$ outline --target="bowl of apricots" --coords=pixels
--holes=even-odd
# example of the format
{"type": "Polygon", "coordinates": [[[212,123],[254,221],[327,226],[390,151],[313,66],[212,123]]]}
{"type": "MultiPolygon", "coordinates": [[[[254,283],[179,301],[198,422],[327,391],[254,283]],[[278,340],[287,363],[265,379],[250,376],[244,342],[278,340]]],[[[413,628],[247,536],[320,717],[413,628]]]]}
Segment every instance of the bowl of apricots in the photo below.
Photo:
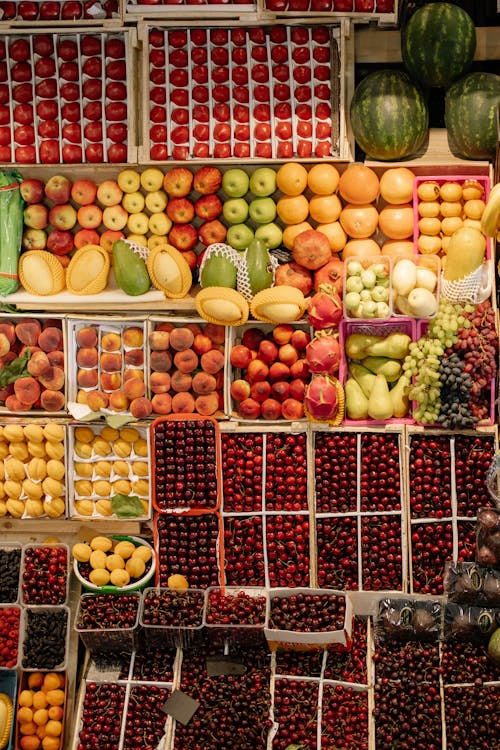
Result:
{"type": "Polygon", "coordinates": [[[116,593],[127,591],[141,590],[149,584],[155,574],[156,568],[156,560],[153,547],[145,540],[136,536],[113,535],[98,535],[93,537],[88,541],[77,542],[72,546],[73,568],[75,575],[85,590],[93,592],[106,593],[116,593]]]}

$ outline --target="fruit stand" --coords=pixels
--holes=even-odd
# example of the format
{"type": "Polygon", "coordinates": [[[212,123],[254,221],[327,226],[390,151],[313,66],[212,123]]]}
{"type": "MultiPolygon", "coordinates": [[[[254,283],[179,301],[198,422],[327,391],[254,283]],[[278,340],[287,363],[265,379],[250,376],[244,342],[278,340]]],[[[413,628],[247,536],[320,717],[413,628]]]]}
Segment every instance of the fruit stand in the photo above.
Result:
{"type": "Polygon", "coordinates": [[[497,267],[500,165],[479,110],[500,93],[489,63],[500,58],[496,26],[475,27],[469,15],[438,6],[455,36],[446,70],[437,64],[430,90],[445,108],[445,80],[489,71],[469,85],[482,92],[474,133],[464,120],[464,143],[453,119],[470,89],[447,93],[447,128],[433,120],[414,71],[422,65],[407,26],[417,9],[388,0],[264,0],[241,2],[0,2],[0,292],[0,570],[0,750],[196,750],[201,747],[277,750],[492,749],[498,741],[500,596],[497,369],[498,361],[497,267]],[[365,93],[399,97],[397,107],[373,117],[365,93]]]}

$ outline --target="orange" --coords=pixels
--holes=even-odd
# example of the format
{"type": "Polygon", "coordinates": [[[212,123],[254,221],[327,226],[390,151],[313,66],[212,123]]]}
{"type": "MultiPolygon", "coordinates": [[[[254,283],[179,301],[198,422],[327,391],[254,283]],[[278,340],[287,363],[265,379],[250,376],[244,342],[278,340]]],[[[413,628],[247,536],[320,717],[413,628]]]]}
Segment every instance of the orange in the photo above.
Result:
{"type": "Polygon", "coordinates": [[[277,203],[277,213],[280,219],[287,225],[294,224],[299,224],[307,219],[309,212],[309,203],[307,199],[304,195],[298,194],[294,196],[286,195],[280,198],[277,203]]]}
{"type": "Polygon", "coordinates": [[[468,218],[479,220],[484,212],[485,206],[485,202],[480,199],[468,199],[464,204],[464,215],[468,218]]]}
{"type": "Polygon", "coordinates": [[[450,236],[461,227],[463,226],[463,219],[459,216],[444,217],[441,222],[441,231],[445,236],[450,236]]]}
{"type": "Polygon", "coordinates": [[[381,250],[376,241],[370,238],[363,239],[357,239],[348,241],[345,246],[342,252],[342,258],[344,261],[350,258],[367,257],[373,257],[381,254],[381,250]]]}
{"type": "Polygon", "coordinates": [[[378,195],[380,185],[378,176],[371,168],[359,163],[354,163],[349,165],[345,171],[341,174],[339,182],[339,192],[343,199],[348,203],[360,205],[366,204],[375,201],[378,195]]]}
{"type": "Polygon", "coordinates": [[[327,223],[334,222],[339,218],[342,207],[340,200],[336,194],[323,195],[319,194],[314,194],[309,201],[309,214],[312,219],[320,223],[327,223]]]}
{"type": "Polygon", "coordinates": [[[288,226],[284,229],[282,239],[283,243],[287,249],[292,250],[294,242],[295,237],[302,232],[313,228],[311,224],[306,221],[304,221],[297,224],[293,224],[288,226]]]}
{"type": "Polygon", "coordinates": [[[441,231],[441,221],[437,218],[422,218],[418,223],[418,227],[420,232],[424,235],[429,235],[434,236],[438,235],[441,231]]]}
{"type": "Polygon", "coordinates": [[[440,212],[443,217],[457,217],[461,216],[462,212],[462,203],[459,201],[443,201],[440,205],[440,212]]]}
{"type": "Polygon", "coordinates": [[[401,258],[401,257],[413,259],[414,253],[414,248],[413,241],[407,240],[387,240],[382,246],[381,250],[382,254],[391,258],[401,258]]]}
{"type": "Polygon", "coordinates": [[[347,236],[339,221],[336,221],[323,224],[319,224],[316,229],[326,235],[329,240],[332,252],[338,252],[343,249],[347,241],[347,236]]]}
{"type": "Polygon", "coordinates": [[[413,196],[414,173],[410,170],[404,167],[388,168],[382,175],[380,179],[380,193],[382,197],[387,203],[396,204],[402,204],[410,202],[413,196]]]}
{"type": "Polygon", "coordinates": [[[361,239],[370,237],[377,229],[379,215],[377,209],[371,204],[356,204],[348,203],[342,210],[340,216],[340,223],[350,238],[361,239]]]}
{"type": "Polygon", "coordinates": [[[309,171],[307,179],[307,185],[313,193],[321,195],[328,195],[334,193],[338,187],[340,176],[338,170],[332,164],[324,163],[314,165],[309,171]]]}
{"type": "Polygon", "coordinates": [[[414,224],[413,209],[411,205],[407,203],[398,205],[388,204],[380,211],[379,218],[379,225],[380,229],[385,235],[391,239],[405,239],[413,235],[414,224]]]}
{"type": "Polygon", "coordinates": [[[288,162],[279,167],[276,177],[276,182],[278,189],[288,196],[298,196],[304,191],[307,186],[308,173],[304,166],[299,163],[293,162],[288,162]]]}

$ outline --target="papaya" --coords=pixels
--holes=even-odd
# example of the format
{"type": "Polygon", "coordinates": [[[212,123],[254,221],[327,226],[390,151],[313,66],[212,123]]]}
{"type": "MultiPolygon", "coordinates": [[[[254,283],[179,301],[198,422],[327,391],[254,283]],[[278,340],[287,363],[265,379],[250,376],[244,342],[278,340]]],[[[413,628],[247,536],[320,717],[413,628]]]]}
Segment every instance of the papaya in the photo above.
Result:
{"type": "Polygon", "coordinates": [[[246,296],[254,296],[259,292],[272,286],[274,281],[274,264],[268,248],[265,243],[261,240],[254,238],[250,242],[242,258],[238,269],[237,284],[237,288],[246,296]]]}
{"type": "Polygon", "coordinates": [[[213,254],[204,262],[200,275],[200,283],[203,288],[216,286],[236,289],[237,266],[229,257],[219,254],[213,254]]]}
{"type": "Polygon", "coordinates": [[[151,282],[145,261],[139,254],[135,252],[133,244],[121,239],[114,242],[112,250],[113,258],[113,270],[115,279],[117,284],[127,295],[134,296],[145,294],[148,292],[151,286],[151,282]]]}

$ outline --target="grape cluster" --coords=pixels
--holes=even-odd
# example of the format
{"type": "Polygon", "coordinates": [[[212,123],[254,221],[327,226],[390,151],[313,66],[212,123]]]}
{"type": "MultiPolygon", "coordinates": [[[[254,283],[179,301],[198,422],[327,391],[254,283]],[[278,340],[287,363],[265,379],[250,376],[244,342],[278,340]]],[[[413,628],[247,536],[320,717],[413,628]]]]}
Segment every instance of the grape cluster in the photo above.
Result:
{"type": "Polygon", "coordinates": [[[441,405],[437,421],[446,429],[457,429],[471,427],[476,421],[468,406],[473,382],[470,374],[464,371],[465,364],[455,351],[451,355],[442,359],[439,368],[439,372],[441,387],[441,405]]]}

